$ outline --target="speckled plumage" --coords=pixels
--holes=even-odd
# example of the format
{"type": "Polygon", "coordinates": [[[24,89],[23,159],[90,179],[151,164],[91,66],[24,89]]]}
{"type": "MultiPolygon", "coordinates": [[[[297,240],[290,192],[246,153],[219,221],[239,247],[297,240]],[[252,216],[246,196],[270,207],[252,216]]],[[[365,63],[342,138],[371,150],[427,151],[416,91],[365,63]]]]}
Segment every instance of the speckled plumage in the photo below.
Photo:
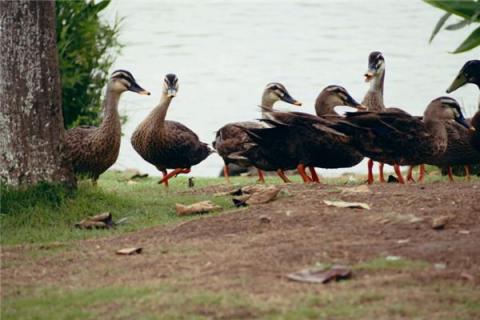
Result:
{"type": "Polygon", "coordinates": [[[153,109],[146,119],[141,122],[132,135],[131,140],[132,145],[142,158],[153,165],[165,174],[166,169],[188,169],[206,159],[210,155],[211,150],[206,143],[201,142],[196,134],[186,126],[176,121],[166,121],[165,118],[170,104],[178,89],[178,78],[173,74],[169,74],[165,76],[164,87],[159,105],[153,109]]]}
{"type": "Polygon", "coordinates": [[[463,126],[455,122],[446,122],[445,125],[447,131],[448,141],[448,145],[446,151],[440,156],[427,163],[441,167],[446,166],[467,165],[471,165],[480,163],[480,150],[477,151],[470,142],[470,137],[471,131],[463,126]]]}
{"type": "Polygon", "coordinates": [[[92,126],[83,126],[67,130],[65,138],[69,150],[75,173],[80,175],[84,175],[95,180],[104,172],[113,165],[118,157],[120,146],[121,133],[120,122],[115,120],[104,122],[100,128],[92,126]]]}
{"type": "Polygon", "coordinates": [[[158,170],[181,168],[188,168],[199,163],[208,157],[211,151],[207,144],[200,141],[198,137],[194,132],[184,125],[175,121],[165,121],[163,127],[159,127],[158,119],[148,117],[142,124],[140,124],[132,135],[131,142],[135,150],[141,155],[143,159],[157,167],[158,170]]]}
{"type": "Polygon", "coordinates": [[[348,113],[346,120],[338,124],[335,128],[354,138],[354,142],[358,150],[365,156],[377,161],[394,165],[417,165],[425,163],[430,163],[441,156],[447,150],[448,140],[444,111],[445,102],[454,106],[460,113],[460,107],[452,98],[442,97],[432,101],[426,110],[423,120],[419,117],[415,117],[403,112],[382,112],[378,113],[366,112],[348,113]]]}
{"type": "Polygon", "coordinates": [[[250,147],[244,154],[256,167],[266,170],[275,170],[280,169],[284,170],[296,168],[300,164],[313,167],[330,168],[341,168],[354,166],[363,159],[363,155],[356,150],[351,144],[351,138],[333,129],[331,125],[344,118],[335,113],[334,107],[341,105],[346,105],[357,108],[361,107],[348,93],[342,86],[327,86],[318,96],[315,105],[318,116],[297,112],[269,112],[265,114],[266,119],[262,120],[269,124],[269,128],[252,129],[246,130],[256,144],[250,147]]]}
{"type": "MultiPolygon", "coordinates": [[[[212,144],[219,155],[223,158],[225,165],[232,163],[242,167],[247,167],[252,165],[247,159],[234,157],[246,151],[252,142],[252,140],[245,131],[240,128],[241,127],[248,129],[265,128],[266,124],[259,122],[248,121],[246,122],[238,122],[226,124],[216,132],[215,140],[212,144]]],[[[266,114],[264,112],[273,110],[274,103],[280,100],[283,100],[288,103],[298,103],[289,94],[286,88],[282,84],[273,82],[267,85],[262,95],[262,114],[266,114]]]]}
{"type": "Polygon", "coordinates": [[[230,123],[225,125],[217,131],[215,140],[212,144],[218,153],[224,160],[225,164],[234,163],[243,167],[247,167],[251,165],[247,160],[229,158],[231,155],[237,153],[241,153],[247,150],[248,146],[252,141],[246,132],[239,127],[243,127],[248,129],[265,127],[265,125],[259,122],[248,121],[250,122],[242,122],[230,123]]]}

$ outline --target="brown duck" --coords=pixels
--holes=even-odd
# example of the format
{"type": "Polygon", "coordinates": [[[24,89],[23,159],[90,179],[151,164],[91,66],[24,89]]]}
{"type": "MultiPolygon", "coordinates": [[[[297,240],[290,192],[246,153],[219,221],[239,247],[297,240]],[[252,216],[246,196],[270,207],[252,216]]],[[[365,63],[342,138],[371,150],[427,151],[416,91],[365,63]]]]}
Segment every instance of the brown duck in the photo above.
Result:
{"type": "Polygon", "coordinates": [[[348,113],[346,119],[338,123],[334,128],[354,138],[354,143],[357,149],[364,155],[376,161],[398,166],[399,165],[418,165],[423,163],[432,164],[446,152],[449,142],[446,126],[447,121],[454,120],[466,128],[471,127],[465,120],[458,104],[455,100],[449,97],[440,97],[432,101],[425,110],[423,120],[403,112],[382,112],[378,113],[366,112],[348,113]]]}
{"type": "Polygon", "coordinates": [[[244,129],[249,135],[253,142],[248,145],[246,150],[241,154],[257,167],[270,171],[282,169],[287,170],[296,168],[305,182],[320,182],[313,167],[330,168],[337,168],[350,167],[359,163],[364,157],[350,144],[351,138],[332,129],[330,125],[343,118],[334,111],[335,106],[344,105],[359,109],[366,109],[362,105],[355,101],[342,86],[332,85],[327,87],[321,92],[316,101],[315,108],[318,116],[297,112],[277,112],[271,111],[265,114],[264,122],[268,123],[270,127],[244,129]],[[310,168],[313,178],[308,177],[305,171],[306,166],[310,168]]]}
{"type": "MultiPolygon", "coordinates": [[[[245,151],[248,145],[253,140],[239,127],[250,128],[260,128],[265,127],[265,124],[259,122],[250,121],[246,122],[228,123],[217,131],[215,140],[213,146],[224,161],[224,175],[229,183],[229,175],[228,166],[231,162],[242,167],[248,167],[252,165],[247,159],[232,157],[245,151]]],[[[269,111],[272,111],[275,103],[281,100],[294,105],[301,106],[301,103],[291,97],[284,85],[274,82],[267,85],[262,95],[261,105],[262,109],[262,115],[269,111]]],[[[281,177],[284,182],[289,182],[284,173],[280,171],[276,173],[281,177]]],[[[263,172],[258,168],[259,181],[264,182],[263,172]]]]}
{"type": "MultiPolygon", "coordinates": [[[[476,84],[480,90],[480,60],[471,60],[466,62],[462,68],[453,82],[447,90],[447,93],[450,93],[463,86],[468,83],[476,84]]],[[[478,108],[479,109],[472,119],[471,122],[472,127],[469,133],[469,137],[470,145],[478,152],[480,152],[480,102],[478,108]]],[[[449,170],[449,174],[451,174],[451,170],[449,170]]]]}
{"type": "Polygon", "coordinates": [[[168,186],[168,181],[171,177],[176,176],[181,173],[189,173],[192,166],[198,164],[209,156],[212,151],[206,143],[201,142],[196,134],[184,125],[178,122],[165,120],[168,109],[172,100],[176,95],[179,86],[177,76],[173,74],[167,74],[164,79],[162,95],[159,103],[152,111],[143,122],[141,122],[132,135],[131,142],[135,150],[148,162],[154,165],[163,174],[163,178],[159,182],[168,186]],[[167,169],[175,169],[168,174],[167,169]]]}
{"type": "Polygon", "coordinates": [[[149,95],[150,93],[139,86],[130,72],[123,70],[118,70],[113,72],[107,86],[106,96],[104,102],[104,116],[100,127],[88,126],[80,126],[66,131],[66,142],[70,152],[75,173],[92,179],[93,184],[95,184],[100,175],[113,165],[118,157],[120,147],[121,133],[121,124],[118,112],[118,105],[121,94],[126,91],[130,91],[138,93],[142,95],[149,95]]]}

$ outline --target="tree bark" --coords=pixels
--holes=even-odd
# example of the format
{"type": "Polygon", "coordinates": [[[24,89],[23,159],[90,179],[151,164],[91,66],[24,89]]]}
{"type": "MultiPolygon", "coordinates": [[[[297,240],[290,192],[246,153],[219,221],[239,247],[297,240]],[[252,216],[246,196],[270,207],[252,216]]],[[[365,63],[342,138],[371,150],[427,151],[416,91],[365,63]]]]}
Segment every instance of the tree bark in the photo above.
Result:
{"type": "Polygon", "coordinates": [[[0,153],[0,177],[5,183],[16,186],[32,185],[42,181],[62,183],[70,187],[75,187],[75,179],[64,142],[63,118],[61,104],[61,89],[59,76],[58,55],[56,44],[55,1],[35,1],[17,0],[15,1],[0,1],[0,153]]]}

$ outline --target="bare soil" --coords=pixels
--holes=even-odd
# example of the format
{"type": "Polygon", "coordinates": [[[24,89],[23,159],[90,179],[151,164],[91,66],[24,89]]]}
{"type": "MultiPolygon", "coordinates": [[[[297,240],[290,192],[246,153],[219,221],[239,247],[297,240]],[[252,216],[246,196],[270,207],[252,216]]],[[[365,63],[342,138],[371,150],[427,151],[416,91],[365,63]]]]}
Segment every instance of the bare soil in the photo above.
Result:
{"type": "MultiPolygon", "coordinates": [[[[32,248],[28,246],[7,247],[2,250],[2,296],[18,294],[23,287],[51,285],[69,288],[78,286],[95,287],[115,284],[124,285],[164,281],[188,288],[246,291],[265,298],[273,292],[278,295],[286,295],[305,290],[305,285],[289,281],[284,275],[321,262],[354,265],[380,257],[393,256],[435,264],[445,264],[445,268],[430,268],[426,271],[412,272],[408,276],[421,284],[440,279],[470,283],[475,286],[480,286],[480,183],[457,182],[453,184],[444,182],[421,185],[377,184],[369,187],[370,193],[350,193],[341,191],[342,186],[322,185],[288,185],[280,198],[270,203],[232,211],[226,214],[208,216],[172,225],[156,227],[116,237],[82,241],[67,245],[66,250],[55,250],[55,245],[44,247],[45,255],[30,255],[32,248]],[[371,210],[327,207],[322,200],[339,200],[369,203],[371,210]],[[115,250],[132,246],[143,246],[143,254],[128,257],[115,255],[115,250]],[[434,230],[431,225],[434,218],[442,216],[450,217],[443,230],[434,230]],[[262,222],[261,216],[267,216],[271,222],[262,222]]],[[[354,271],[352,282],[367,276],[367,271],[354,271]]],[[[210,188],[195,193],[222,191],[222,187],[210,188]]],[[[253,316],[246,310],[246,318],[253,316]]]]}

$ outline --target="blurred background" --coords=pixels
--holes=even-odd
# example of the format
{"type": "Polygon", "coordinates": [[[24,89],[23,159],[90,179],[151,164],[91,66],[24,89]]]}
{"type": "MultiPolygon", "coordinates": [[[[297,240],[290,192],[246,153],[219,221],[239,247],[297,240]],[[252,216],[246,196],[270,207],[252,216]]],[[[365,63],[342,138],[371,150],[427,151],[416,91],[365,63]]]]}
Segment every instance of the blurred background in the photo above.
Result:
{"type": "MultiPolygon", "coordinates": [[[[112,1],[101,17],[113,22],[116,17],[123,17],[119,39],[125,46],[110,70],[122,68],[131,71],[141,85],[153,94],[148,97],[127,93],[122,96],[120,112],[128,117],[122,129],[124,134],[119,158],[114,169],[137,168],[152,175],[159,175],[158,171],[136,154],[130,143],[130,136],[134,129],[158,103],[163,79],[165,73],[175,73],[179,77],[180,89],[168,112],[167,119],[182,122],[198,134],[202,141],[210,143],[214,140],[216,130],[228,122],[251,120],[259,117],[258,107],[263,89],[268,82],[277,81],[285,85],[293,97],[304,103],[302,107],[294,107],[279,101],[277,109],[314,113],[314,101],[320,91],[327,85],[336,84],[344,86],[356,99],[361,100],[370,86],[363,79],[369,53],[375,50],[382,51],[386,60],[385,105],[400,107],[413,114],[420,116],[430,100],[443,94],[465,61],[480,57],[477,49],[458,55],[450,54],[474,28],[468,27],[452,32],[440,32],[430,45],[428,40],[436,23],[444,13],[420,1],[373,0],[363,1],[130,1],[112,1]]],[[[452,94],[464,108],[467,116],[471,116],[476,109],[478,98],[477,91],[466,85],[452,94]]],[[[223,164],[222,158],[214,154],[192,169],[192,174],[199,176],[217,176],[223,164]]],[[[365,172],[367,163],[363,162],[356,167],[338,170],[320,170],[321,175],[336,175],[345,172],[365,172]]]]}

